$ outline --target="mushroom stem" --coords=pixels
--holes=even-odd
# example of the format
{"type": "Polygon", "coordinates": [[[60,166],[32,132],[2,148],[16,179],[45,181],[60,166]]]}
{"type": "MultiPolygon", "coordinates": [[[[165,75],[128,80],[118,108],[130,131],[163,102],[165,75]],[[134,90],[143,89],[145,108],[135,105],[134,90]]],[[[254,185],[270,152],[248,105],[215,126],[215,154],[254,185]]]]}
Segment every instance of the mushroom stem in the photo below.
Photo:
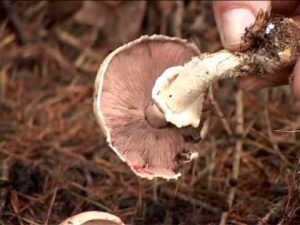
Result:
{"type": "Polygon", "coordinates": [[[178,66],[167,69],[157,80],[152,91],[152,97],[164,113],[167,121],[172,123],[178,127],[188,126],[199,127],[201,113],[206,91],[211,84],[219,79],[236,77],[248,74],[268,74],[280,71],[295,64],[300,52],[300,29],[299,24],[293,20],[288,18],[278,17],[269,18],[268,13],[262,13],[258,17],[256,22],[247,30],[244,39],[250,44],[250,48],[245,52],[241,53],[224,50],[210,54],[203,54],[200,56],[192,58],[192,60],[182,66],[178,66]]]}
{"type": "Polygon", "coordinates": [[[168,107],[172,109],[173,112],[178,113],[182,112],[187,106],[191,104],[198,99],[199,95],[206,91],[209,85],[215,81],[226,77],[235,76],[231,71],[234,71],[235,67],[239,66],[242,62],[242,58],[226,50],[225,50],[212,54],[204,54],[201,56],[193,58],[192,60],[184,65],[176,78],[168,82],[168,87],[161,89],[159,95],[167,100],[168,107]]]}
{"type": "Polygon", "coordinates": [[[146,106],[145,111],[145,116],[147,121],[152,127],[157,128],[162,128],[167,126],[168,124],[167,120],[166,122],[163,112],[159,109],[159,107],[153,102],[146,106]]]}

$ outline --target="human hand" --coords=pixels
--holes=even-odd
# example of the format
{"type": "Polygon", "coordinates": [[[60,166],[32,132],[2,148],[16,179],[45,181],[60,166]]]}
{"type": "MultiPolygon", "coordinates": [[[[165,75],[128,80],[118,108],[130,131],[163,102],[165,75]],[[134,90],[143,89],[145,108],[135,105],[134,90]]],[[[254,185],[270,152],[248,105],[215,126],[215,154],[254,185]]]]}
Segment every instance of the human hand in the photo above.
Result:
{"type": "MultiPolygon", "coordinates": [[[[299,1],[227,1],[214,1],[214,12],[222,43],[224,47],[230,50],[236,51],[240,51],[241,38],[245,31],[245,28],[253,24],[256,18],[257,13],[261,10],[265,11],[272,7],[272,13],[279,13],[291,17],[300,14],[300,5],[299,1]]],[[[239,86],[247,90],[252,91],[267,87],[276,86],[289,83],[289,74],[292,71],[285,71],[277,74],[273,74],[269,76],[265,76],[264,78],[258,77],[254,75],[250,75],[246,77],[238,78],[239,86]]],[[[292,89],[294,96],[300,98],[300,57],[293,69],[292,74],[293,74],[291,82],[292,89]]]]}

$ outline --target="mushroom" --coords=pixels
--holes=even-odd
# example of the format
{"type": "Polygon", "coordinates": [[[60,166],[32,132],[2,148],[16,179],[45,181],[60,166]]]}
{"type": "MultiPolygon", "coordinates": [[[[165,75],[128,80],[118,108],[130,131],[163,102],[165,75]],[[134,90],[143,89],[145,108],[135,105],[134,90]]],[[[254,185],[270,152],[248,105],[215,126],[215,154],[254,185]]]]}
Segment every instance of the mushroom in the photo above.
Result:
{"type": "Polygon", "coordinates": [[[84,212],[71,217],[70,217],[61,223],[59,224],[62,225],[124,225],[124,224],[121,220],[121,219],[114,215],[108,213],[95,211],[91,211],[87,212],[84,212]]]}
{"type": "Polygon", "coordinates": [[[167,121],[178,127],[192,126],[195,127],[199,126],[201,117],[202,107],[208,87],[214,82],[220,79],[242,76],[249,74],[257,74],[261,76],[283,71],[291,68],[295,63],[300,54],[300,28],[299,17],[292,19],[279,16],[270,17],[270,11],[265,12],[261,11],[258,15],[254,24],[247,29],[243,38],[245,46],[251,46],[245,52],[232,52],[227,50],[223,50],[213,53],[206,53],[196,57],[183,65],[169,68],[157,79],[153,88],[152,95],[156,105],[162,110],[167,121]]]}
{"type": "Polygon", "coordinates": [[[152,100],[152,89],[155,82],[158,77],[166,68],[175,66],[182,65],[188,61],[194,56],[199,55],[199,50],[195,45],[179,38],[173,38],[161,35],[153,35],[151,36],[145,36],[124,45],[118,48],[108,55],[102,64],[98,72],[95,83],[94,100],[94,112],[98,123],[102,131],[106,137],[107,142],[111,149],[124,161],[125,161],[135,174],[141,177],[151,179],[158,177],[169,179],[179,177],[178,167],[184,162],[189,161],[194,158],[197,154],[192,152],[185,146],[184,133],[188,134],[192,131],[188,129],[179,129],[166,122],[165,118],[161,111],[152,100]]]}

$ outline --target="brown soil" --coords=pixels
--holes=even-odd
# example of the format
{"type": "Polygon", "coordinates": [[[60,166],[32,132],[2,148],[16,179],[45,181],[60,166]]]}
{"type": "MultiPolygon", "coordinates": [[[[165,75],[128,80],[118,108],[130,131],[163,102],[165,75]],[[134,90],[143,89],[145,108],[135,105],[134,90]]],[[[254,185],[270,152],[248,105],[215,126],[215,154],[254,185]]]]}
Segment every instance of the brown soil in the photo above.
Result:
{"type": "Polygon", "coordinates": [[[300,27],[295,20],[278,15],[270,16],[269,13],[260,12],[255,23],[249,28],[243,38],[246,45],[250,45],[249,49],[246,52],[250,62],[245,62],[251,66],[252,73],[260,75],[268,73],[273,73],[289,68],[291,69],[300,54],[300,27]]]}

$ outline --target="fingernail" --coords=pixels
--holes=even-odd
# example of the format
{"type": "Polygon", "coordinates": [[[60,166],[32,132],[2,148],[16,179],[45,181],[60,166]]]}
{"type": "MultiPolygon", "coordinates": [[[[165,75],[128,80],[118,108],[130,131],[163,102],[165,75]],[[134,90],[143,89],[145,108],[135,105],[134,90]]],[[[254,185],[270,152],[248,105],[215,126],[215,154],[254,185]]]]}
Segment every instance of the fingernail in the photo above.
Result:
{"type": "Polygon", "coordinates": [[[234,8],[224,12],[222,15],[221,26],[221,39],[223,43],[224,46],[228,48],[234,48],[240,45],[242,35],[245,33],[245,28],[248,27],[254,23],[255,19],[256,19],[254,14],[249,9],[241,8],[234,8]]]}

